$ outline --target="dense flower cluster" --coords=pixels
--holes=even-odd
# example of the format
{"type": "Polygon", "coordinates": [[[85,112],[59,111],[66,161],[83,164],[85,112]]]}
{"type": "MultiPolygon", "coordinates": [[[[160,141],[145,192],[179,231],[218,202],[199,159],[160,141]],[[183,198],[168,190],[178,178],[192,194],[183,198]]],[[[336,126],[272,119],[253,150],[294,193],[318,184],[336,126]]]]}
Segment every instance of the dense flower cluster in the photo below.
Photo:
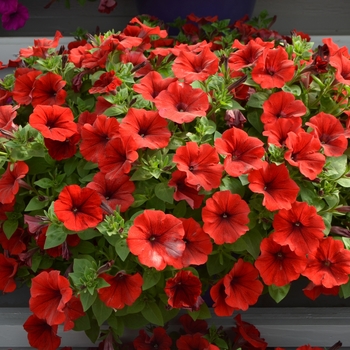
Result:
{"type": "MultiPolygon", "coordinates": [[[[26,23],[29,18],[29,13],[27,7],[22,4],[16,0],[0,0],[0,12],[2,25],[4,29],[9,30],[17,30],[25,26],[26,23]]],[[[117,5],[117,2],[114,0],[99,0],[98,12],[110,14],[117,5]]],[[[59,0],[51,0],[42,8],[49,8],[52,4],[59,0]]],[[[81,5],[85,4],[86,0],[78,0],[81,5]]],[[[66,0],[66,6],[70,7],[69,6],[69,0],[66,0]]],[[[88,0],[91,1],[97,1],[95,0],[88,0]]]]}
{"type": "Polygon", "coordinates": [[[21,49],[18,58],[7,65],[17,68],[1,81],[0,98],[1,163],[0,188],[0,290],[6,293],[14,291],[20,282],[31,285],[30,309],[33,314],[24,324],[31,347],[53,350],[59,347],[58,327],[84,331],[93,342],[101,341],[104,349],[118,348],[123,329],[134,322],[141,328],[152,323],[152,334],[142,331],[129,347],[135,349],[215,349],[222,348],[265,349],[267,345],[255,328],[235,316],[237,325],[234,338],[193,319],[210,317],[209,305],[217,316],[227,316],[256,304],[263,293],[269,293],[277,302],[287,296],[291,283],[301,278],[306,280],[304,294],[315,300],[321,293],[349,297],[350,252],[349,201],[350,174],[348,140],[350,133],[350,56],[347,49],[338,47],[330,38],[315,50],[305,35],[282,36],[253,22],[243,19],[230,26],[228,21],[189,15],[176,38],[169,36],[164,25],[149,17],[133,18],[122,32],[109,32],[80,40],[59,49],[60,32],[51,40],[38,38],[31,47],[21,49]],[[170,337],[163,326],[181,311],[189,313],[181,317],[185,331],[176,340],[170,337]]]}

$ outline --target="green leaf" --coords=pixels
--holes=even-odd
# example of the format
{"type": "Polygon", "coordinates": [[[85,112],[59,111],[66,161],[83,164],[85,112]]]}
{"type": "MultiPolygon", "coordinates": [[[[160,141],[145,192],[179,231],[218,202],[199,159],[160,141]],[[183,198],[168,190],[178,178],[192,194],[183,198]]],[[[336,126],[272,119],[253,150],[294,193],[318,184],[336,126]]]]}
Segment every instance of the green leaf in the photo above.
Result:
{"type": "MultiPolygon", "coordinates": [[[[140,329],[142,328],[150,322],[140,313],[136,313],[138,314],[129,314],[121,317],[126,328],[133,329],[140,329]]],[[[116,315],[118,316],[118,311],[116,315]]]]}
{"type": "Polygon", "coordinates": [[[47,200],[42,200],[38,199],[41,197],[37,196],[31,199],[25,209],[25,211],[33,211],[41,209],[45,207],[49,204],[49,201],[47,200]]]}
{"type": "Polygon", "coordinates": [[[252,94],[250,98],[246,105],[250,107],[257,108],[262,108],[263,103],[267,100],[269,96],[267,93],[263,92],[259,92],[252,94]]]}
{"type": "Polygon", "coordinates": [[[207,264],[206,265],[209,276],[212,276],[217,274],[221,272],[225,269],[225,264],[222,263],[222,255],[219,251],[217,254],[209,255],[207,264]]]}
{"type": "Polygon", "coordinates": [[[137,313],[141,312],[144,308],[145,307],[145,303],[143,299],[142,301],[142,298],[138,298],[132,305],[127,307],[127,312],[128,314],[137,313]]]}
{"type": "Polygon", "coordinates": [[[90,323],[90,319],[88,315],[86,313],[84,316],[77,318],[79,319],[74,320],[74,330],[77,331],[85,331],[89,329],[90,329],[91,325],[90,323]]]}
{"type": "Polygon", "coordinates": [[[350,297],[350,281],[347,282],[347,283],[340,286],[340,290],[343,297],[345,299],[349,297],[350,297]]]}
{"type": "Polygon", "coordinates": [[[85,329],[85,333],[91,341],[92,343],[96,343],[100,335],[100,328],[96,320],[92,318],[90,318],[90,328],[86,330],[85,329]]]}
{"type": "Polygon", "coordinates": [[[187,202],[183,200],[179,201],[178,204],[177,203],[173,210],[173,215],[179,218],[184,217],[186,217],[185,216],[187,209],[187,202]]]}
{"type": "Polygon", "coordinates": [[[17,229],[19,224],[17,220],[5,220],[2,226],[2,230],[3,230],[8,240],[9,239],[10,239],[13,234],[17,229]]]}
{"type": "Polygon", "coordinates": [[[89,240],[96,237],[101,236],[101,234],[98,230],[90,228],[83,231],[81,231],[77,233],[80,239],[85,240],[89,240]]]}
{"type": "Polygon", "coordinates": [[[136,170],[132,176],[131,175],[130,181],[142,181],[147,180],[152,178],[152,174],[150,174],[149,170],[143,169],[144,168],[140,168],[136,170]]]}
{"type": "Polygon", "coordinates": [[[53,187],[53,183],[52,179],[46,178],[42,178],[42,179],[35,181],[34,184],[41,188],[46,189],[53,187]]]}
{"type": "Polygon", "coordinates": [[[113,313],[108,319],[107,321],[108,325],[112,328],[113,332],[118,336],[122,336],[124,332],[124,324],[121,317],[116,317],[115,313],[114,315],[113,313]]]}
{"type": "Polygon", "coordinates": [[[59,246],[61,244],[65,241],[67,237],[67,233],[61,225],[51,224],[51,226],[50,224],[46,233],[46,238],[45,242],[44,249],[47,249],[59,246]]]}
{"type": "Polygon", "coordinates": [[[154,269],[151,268],[144,271],[142,278],[143,276],[143,282],[142,289],[145,290],[146,290],[152,287],[158,283],[161,277],[161,274],[157,271],[154,269]]]}
{"type": "Polygon", "coordinates": [[[97,297],[95,301],[92,305],[92,309],[94,316],[95,316],[99,326],[101,326],[105,320],[106,321],[109,318],[113,311],[113,309],[107,306],[98,298],[97,297]]]}
{"type": "Polygon", "coordinates": [[[194,312],[189,311],[189,313],[194,320],[201,319],[206,319],[211,318],[211,313],[206,303],[202,303],[204,304],[201,304],[200,309],[197,311],[192,311],[194,312]]]}
{"type": "Polygon", "coordinates": [[[145,319],[149,321],[150,323],[161,326],[164,326],[164,322],[162,314],[158,306],[155,302],[148,302],[150,303],[146,304],[144,308],[141,312],[145,319]]]}
{"type": "Polygon", "coordinates": [[[246,250],[252,255],[254,259],[257,259],[260,253],[260,244],[263,238],[258,227],[254,229],[250,230],[238,239],[242,239],[245,242],[246,246],[246,250]]]}
{"type": "Polygon", "coordinates": [[[345,177],[338,179],[336,182],[343,187],[348,188],[350,187],[350,178],[346,177],[346,178],[345,177]]]}
{"type": "Polygon", "coordinates": [[[334,179],[336,179],[340,177],[346,172],[347,164],[347,158],[346,154],[338,157],[328,157],[327,160],[326,167],[327,169],[326,174],[329,178],[334,179]]]}
{"type": "Polygon", "coordinates": [[[164,183],[160,183],[155,186],[155,195],[161,200],[168,203],[172,204],[173,202],[174,187],[169,187],[168,184],[164,183]]]}
{"type": "Polygon", "coordinates": [[[272,285],[268,286],[268,290],[271,297],[278,303],[285,298],[288,293],[290,289],[290,284],[288,284],[282,287],[278,287],[274,285],[272,285]]]}
{"type": "Polygon", "coordinates": [[[254,128],[254,129],[258,131],[259,135],[260,134],[263,132],[264,126],[260,118],[260,113],[256,110],[255,110],[248,113],[247,118],[249,122],[254,128]]]}
{"type": "Polygon", "coordinates": [[[87,289],[85,289],[78,295],[80,295],[80,299],[83,307],[83,310],[86,311],[91,307],[97,298],[97,293],[96,289],[92,295],[91,295],[87,289]]]}
{"type": "Polygon", "coordinates": [[[121,238],[116,242],[115,247],[115,249],[118,255],[122,261],[125,261],[130,252],[129,248],[128,247],[125,239],[121,238]]]}
{"type": "Polygon", "coordinates": [[[227,176],[222,179],[222,184],[220,187],[220,189],[221,191],[228,190],[232,193],[235,194],[239,194],[242,198],[244,195],[245,191],[245,187],[244,187],[239,179],[228,176],[227,176]]]}

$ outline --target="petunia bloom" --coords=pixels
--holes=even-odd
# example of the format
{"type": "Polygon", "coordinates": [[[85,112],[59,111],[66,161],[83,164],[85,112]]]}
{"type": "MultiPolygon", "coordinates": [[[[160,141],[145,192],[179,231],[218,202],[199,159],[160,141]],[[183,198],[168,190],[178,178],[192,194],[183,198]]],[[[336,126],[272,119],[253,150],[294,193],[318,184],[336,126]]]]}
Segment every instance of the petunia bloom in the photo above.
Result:
{"type": "Polygon", "coordinates": [[[233,194],[227,190],[225,191],[220,191],[213,194],[213,196],[206,201],[206,205],[202,210],[202,217],[204,224],[203,229],[213,239],[216,244],[233,243],[241,236],[246,233],[249,229],[247,225],[249,221],[248,215],[250,211],[248,204],[237,194],[233,194]]]}
{"type": "Polygon", "coordinates": [[[73,293],[67,278],[61,275],[59,271],[55,270],[51,270],[50,272],[43,271],[33,278],[31,279],[32,283],[30,291],[31,293],[31,297],[29,301],[29,308],[37,317],[46,321],[51,326],[60,324],[64,322],[66,317],[64,310],[66,305],[72,297],[73,293]]]}
{"type": "Polygon", "coordinates": [[[190,84],[196,80],[203,81],[207,79],[210,75],[213,75],[217,72],[219,64],[219,59],[208,47],[204,47],[200,53],[189,52],[185,51],[181,51],[178,57],[174,61],[172,68],[174,74],[176,78],[180,79],[184,79],[185,82],[190,84]]]}
{"type": "Polygon", "coordinates": [[[181,350],[219,350],[219,349],[216,345],[209,343],[210,342],[199,333],[195,333],[197,334],[188,334],[182,335],[177,339],[176,344],[176,349],[181,350]]]}
{"type": "Polygon", "coordinates": [[[226,302],[227,295],[226,295],[225,291],[224,278],[221,278],[218,282],[211,287],[210,291],[210,295],[212,299],[214,302],[213,306],[214,310],[214,313],[218,316],[231,316],[232,314],[236,309],[235,307],[229,306],[226,302]]]}
{"type": "Polygon", "coordinates": [[[242,310],[244,311],[248,309],[249,305],[252,305],[256,303],[263,290],[263,285],[258,279],[259,274],[257,269],[250,263],[244,261],[240,258],[234,265],[230,272],[226,275],[223,282],[225,287],[225,292],[227,296],[225,302],[230,306],[236,309],[242,310]]]}
{"type": "Polygon", "coordinates": [[[32,104],[34,108],[38,105],[64,105],[67,93],[64,89],[66,82],[60,75],[50,72],[45,74],[38,77],[35,81],[33,85],[33,89],[31,93],[32,99],[32,104]]]}
{"type": "Polygon", "coordinates": [[[28,165],[22,161],[18,161],[14,163],[8,163],[6,171],[1,175],[0,182],[0,203],[5,204],[12,203],[15,198],[15,196],[19,191],[21,179],[25,177],[29,170],[28,165]]]}
{"type": "Polygon", "coordinates": [[[107,306],[114,309],[122,309],[126,305],[131,306],[142,293],[143,277],[138,273],[131,275],[121,271],[114,276],[104,273],[100,274],[99,277],[103,278],[110,286],[98,289],[98,293],[99,297],[104,303],[107,306]]]}
{"type": "Polygon", "coordinates": [[[326,156],[334,157],[338,157],[342,155],[348,147],[348,143],[346,138],[344,129],[340,121],[335,117],[333,115],[321,112],[313,116],[308,122],[304,123],[314,129],[311,134],[316,136],[319,140],[326,156]]]}
{"type": "Polygon", "coordinates": [[[50,325],[44,320],[39,318],[35,315],[31,315],[26,321],[23,325],[23,327],[28,334],[27,336],[30,346],[39,350],[57,350],[61,343],[61,337],[57,336],[58,329],[58,325],[50,325]]]}
{"type": "Polygon", "coordinates": [[[41,132],[44,137],[57,141],[64,141],[71,136],[77,132],[77,126],[74,121],[74,117],[72,111],[68,108],[55,105],[39,105],[35,107],[33,112],[29,118],[29,124],[34,128],[41,132]]]}
{"type": "Polygon", "coordinates": [[[184,234],[184,229],[181,220],[170,214],[166,214],[158,210],[144,210],[144,212],[135,218],[133,225],[130,227],[126,241],[131,253],[137,256],[141,263],[149,267],[153,267],[160,271],[164,269],[168,265],[173,266],[176,260],[180,258],[185,248],[185,244],[183,240],[184,234]]]}
{"type": "Polygon", "coordinates": [[[238,128],[233,127],[223,133],[221,138],[215,138],[215,147],[218,153],[225,156],[224,165],[225,171],[231,176],[236,177],[247,173],[251,170],[260,168],[263,164],[262,158],[265,154],[264,145],[262,141],[255,137],[251,137],[244,131],[238,128]]]}
{"type": "Polygon", "coordinates": [[[199,194],[199,191],[195,185],[190,185],[186,183],[186,172],[175,170],[172,174],[172,176],[168,183],[169,187],[175,187],[175,191],[173,197],[177,201],[185,200],[189,206],[193,209],[198,209],[202,203],[204,198],[204,194],[199,194]]]}
{"type": "Polygon", "coordinates": [[[327,288],[331,288],[345,284],[349,281],[350,267],[350,251],[344,248],[342,241],[336,240],[331,237],[327,237],[321,241],[316,251],[312,252],[308,255],[309,261],[305,271],[301,274],[305,276],[316,285],[321,285],[327,288]]]}
{"type": "Polygon", "coordinates": [[[273,223],[274,230],[272,237],[274,241],[282,245],[288,245],[292,251],[294,251],[298,254],[309,254],[315,252],[318,246],[320,241],[324,236],[323,230],[325,229],[325,225],[321,216],[317,214],[315,207],[309,205],[305,202],[297,202],[297,201],[292,204],[290,209],[282,209],[274,216],[273,223]]]}
{"type": "Polygon", "coordinates": [[[77,185],[69,185],[63,188],[54,204],[54,210],[57,217],[64,225],[67,229],[74,231],[81,231],[91,227],[93,228],[102,221],[103,216],[101,207],[100,206],[102,201],[99,195],[95,190],[88,188],[82,188],[77,185]]]}
{"type": "Polygon", "coordinates": [[[286,140],[286,145],[288,149],[285,153],[284,156],[288,163],[299,168],[300,172],[305,176],[311,180],[314,180],[317,176],[323,169],[325,162],[325,156],[319,152],[321,147],[321,144],[318,138],[308,133],[300,133],[296,134],[290,131],[286,140]]]}
{"type": "Polygon", "coordinates": [[[4,254],[0,253],[0,290],[4,293],[8,293],[13,292],[16,288],[16,286],[15,277],[19,266],[17,260],[13,258],[7,257],[4,254]]]}
{"type": "Polygon", "coordinates": [[[132,136],[138,148],[160,149],[166,147],[169,142],[171,134],[168,128],[168,124],[166,120],[159,116],[158,112],[141,109],[130,108],[121,123],[119,129],[121,137],[132,136]]]}
{"type": "Polygon", "coordinates": [[[168,119],[176,123],[188,123],[192,121],[197,117],[205,116],[209,105],[207,94],[201,88],[194,88],[189,84],[185,83],[173,82],[168,86],[166,90],[161,91],[157,97],[153,100],[158,110],[161,117],[168,119]]]}
{"type": "Polygon", "coordinates": [[[196,142],[187,142],[185,146],[178,147],[172,160],[177,164],[177,169],[186,173],[186,182],[192,186],[201,186],[207,191],[216,188],[220,185],[222,175],[223,167],[219,162],[219,158],[215,148],[208,144],[203,144],[199,146],[196,142]]]}
{"type": "Polygon", "coordinates": [[[3,28],[7,30],[17,30],[23,27],[27,21],[29,17],[29,13],[27,7],[26,7],[20,3],[17,3],[17,6],[15,11],[11,12],[7,12],[3,13],[1,19],[3,28]]]}
{"type": "Polygon", "coordinates": [[[106,72],[101,75],[98,80],[95,81],[93,85],[89,90],[89,94],[94,94],[99,93],[99,94],[115,92],[117,87],[121,85],[122,81],[116,76],[115,77],[115,73],[112,69],[112,71],[106,72]]]}
{"type": "Polygon", "coordinates": [[[171,350],[172,341],[171,337],[168,335],[166,330],[162,327],[155,327],[152,332],[153,332],[151,337],[143,330],[139,330],[139,334],[133,341],[133,345],[136,350],[151,350],[155,349],[166,350],[171,350]]]}
{"type": "Polygon", "coordinates": [[[252,192],[264,194],[264,196],[262,204],[269,210],[272,211],[282,209],[287,209],[291,208],[291,204],[296,200],[299,190],[299,188],[295,182],[289,177],[289,173],[287,167],[283,164],[280,165],[265,163],[263,167],[257,170],[253,170],[248,174],[249,187],[252,192]]]}
{"type": "Polygon", "coordinates": [[[264,89],[281,88],[288,82],[293,78],[295,70],[294,63],[293,61],[288,59],[288,55],[283,47],[279,46],[278,48],[270,49],[266,48],[257,60],[251,74],[253,80],[257,83],[264,89]]]}
{"type": "Polygon", "coordinates": [[[191,271],[181,270],[173,277],[167,280],[165,286],[164,290],[168,298],[168,303],[171,307],[176,308],[188,308],[192,310],[198,310],[198,300],[202,291],[202,284],[198,277],[194,275],[191,271]]]}
{"type": "Polygon", "coordinates": [[[283,91],[272,93],[269,97],[263,104],[263,112],[261,116],[261,120],[264,124],[273,123],[280,118],[299,118],[306,114],[307,109],[304,104],[301,100],[295,100],[295,96],[291,93],[283,91]]]}
{"type": "Polygon", "coordinates": [[[261,277],[266,285],[275,285],[279,287],[282,287],[299,278],[301,272],[305,270],[307,263],[306,255],[298,255],[290,249],[288,245],[281,245],[275,242],[271,236],[262,240],[260,247],[261,253],[255,262],[255,266],[259,271],[261,277]]]}
{"type": "Polygon", "coordinates": [[[208,257],[212,250],[212,244],[210,238],[208,234],[204,232],[200,225],[192,217],[187,219],[181,219],[183,223],[183,227],[185,232],[183,239],[186,245],[181,257],[178,262],[178,265],[175,260],[175,267],[179,266],[179,268],[186,267],[193,265],[199,265],[204,264],[208,261],[208,257]]]}

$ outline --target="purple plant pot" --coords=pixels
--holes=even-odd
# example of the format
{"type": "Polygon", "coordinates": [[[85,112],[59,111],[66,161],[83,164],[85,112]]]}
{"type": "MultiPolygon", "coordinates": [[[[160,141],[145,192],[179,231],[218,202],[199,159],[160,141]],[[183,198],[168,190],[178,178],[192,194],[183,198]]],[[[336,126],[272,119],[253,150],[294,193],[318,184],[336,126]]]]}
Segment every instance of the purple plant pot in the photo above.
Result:
{"type": "Polygon", "coordinates": [[[172,1],[164,0],[136,0],[139,14],[146,14],[158,17],[165,22],[171,22],[178,17],[184,18],[188,15],[192,13],[199,17],[212,16],[218,15],[219,20],[226,19],[230,19],[232,23],[246,15],[251,16],[253,12],[256,0],[170,0],[172,1]]]}

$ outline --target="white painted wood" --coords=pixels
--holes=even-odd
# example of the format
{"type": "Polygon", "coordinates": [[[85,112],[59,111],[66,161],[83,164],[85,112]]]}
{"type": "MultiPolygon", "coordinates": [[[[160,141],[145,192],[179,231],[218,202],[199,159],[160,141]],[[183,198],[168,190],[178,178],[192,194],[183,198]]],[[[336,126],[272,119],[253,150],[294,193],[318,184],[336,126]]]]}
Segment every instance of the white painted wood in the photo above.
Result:
{"type": "MultiPolygon", "coordinates": [[[[256,326],[261,333],[261,337],[265,339],[270,347],[277,347],[294,348],[305,344],[309,344],[313,346],[329,347],[340,340],[343,345],[343,349],[350,347],[350,334],[349,330],[350,320],[350,315],[349,308],[328,307],[326,308],[251,308],[247,311],[241,313],[243,320],[256,326]]],[[[0,308],[0,347],[6,349],[23,349],[28,346],[27,338],[27,334],[24,330],[22,325],[30,314],[29,310],[25,308],[0,308]]],[[[85,348],[93,345],[83,332],[64,332],[60,329],[59,334],[62,338],[61,347],[66,346],[71,346],[74,348],[85,348]]],[[[233,317],[220,317],[213,316],[208,322],[211,324],[220,325],[229,330],[234,325],[233,317]]],[[[127,340],[133,339],[139,333],[136,331],[128,331],[125,336],[127,340]]],[[[179,329],[179,324],[175,322],[169,331],[179,329]]]]}

